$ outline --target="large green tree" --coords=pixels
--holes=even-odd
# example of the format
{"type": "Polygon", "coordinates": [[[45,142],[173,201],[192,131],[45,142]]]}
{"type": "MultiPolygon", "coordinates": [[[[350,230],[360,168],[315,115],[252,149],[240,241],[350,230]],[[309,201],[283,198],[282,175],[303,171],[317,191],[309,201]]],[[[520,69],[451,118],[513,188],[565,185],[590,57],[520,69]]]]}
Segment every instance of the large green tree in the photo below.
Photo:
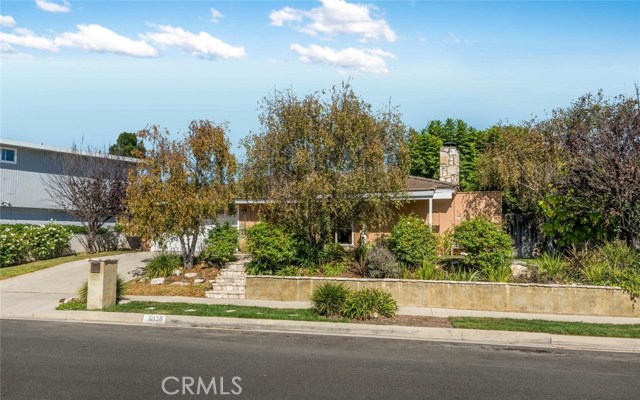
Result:
{"type": "Polygon", "coordinates": [[[640,237],[640,103],[638,93],[634,97],[622,95],[608,99],[600,92],[582,96],[568,107],[555,110],[550,119],[540,124],[540,128],[546,132],[548,137],[558,137],[568,157],[562,163],[562,172],[555,183],[558,193],[576,199],[572,212],[576,215],[583,216],[586,222],[604,229],[609,239],[621,239],[629,242],[638,241],[640,237]],[[600,217],[594,220],[594,214],[600,217]]]}
{"type": "Polygon", "coordinates": [[[509,211],[526,214],[533,218],[551,241],[561,247],[608,239],[622,239],[630,242],[637,241],[640,236],[640,111],[638,97],[621,96],[606,98],[601,93],[582,96],[568,107],[555,109],[546,119],[537,119],[520,125],[494,126],[486,131],[487,149],[479,158],[477,174],[481,188],[503,191],[505,202],[509,211]]]}
{"type": "Polygon", "coordinates": [[[249,135],[243,142],[246,150],[246,160],[242,169],[242,181],[243,193],[246,198],[263,200],[258,206],[263,217],[283,225],[291,232],[317,247],[331,240],[336,230],[363,221],[373,227],[390,222],[394,211],[401,205],[409,169],[409,156],[406,144],[406,130],[396,109],[390,108],[373,112],[371,105],[356,95],[348,82],[329,90],[301,97],[290,91],[276,91],[262,101],[260,119],[262,128],[259,133],[249,135]]]}
{"type": "Polygon", "coordinates": [[[444,121],[436,120],[430,121],[428,125],[419,132],[411,129],[409,135],[409,143],[411,158],[411,174],[434,179],[439,179],[439,152],[443,144],[447,142],[454,142],[460,154],[460,189],[464,191],[478,190],[478,184],[476,176],[476,164],[478,155],[484,148],[486,139],[483,132],[475,129],[462,120],[449,118],[444,121]]]}
{"type": "Polygon", "coordinates": [[[126,202],[128,217],[126,228],[130,233],[140,236],[144,239],[162,242],[169,236],[177,237],[181,246],[183,262],[186,268],[192,268],[198,239],[202,235],[205,223],[209,220],[214,220],[221,214],[233,211],[233,203],[235,196],[235,175],[237,171],[236,160],[230,149],[230,143],[226,135],[226,125],[219,125],[207,120],[192,121],[187,132],[181,139],[171,141],[169,132],[154,126],[139,132],[139,136],[148,141],[150,147],[145,156],[137,164],[137,170],[130,173],[126,202]]]}
{"type": "Polygon", "coordinates": [[[145,150],[144,144],[142,140],[134,133],[128,132],[122,132],[118,137],[116,143],[109,147],[109,154],[114,155],[128,157],[139,158],[144,156],[145,150]]]}

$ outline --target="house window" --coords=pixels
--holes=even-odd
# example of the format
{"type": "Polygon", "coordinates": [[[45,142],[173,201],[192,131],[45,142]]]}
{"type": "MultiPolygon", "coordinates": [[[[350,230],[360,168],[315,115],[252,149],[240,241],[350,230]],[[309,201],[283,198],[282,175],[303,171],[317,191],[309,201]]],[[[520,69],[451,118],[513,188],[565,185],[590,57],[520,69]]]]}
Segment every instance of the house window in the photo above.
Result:
{"type": "Polygon", "coordinates": [[[338,229],[335,234],[335,242],[339,244],[350,245],[354,244],[352,240],[353,236],[353,227],[350,227],[346,228],[338,229]]]}
{"type": "Polygon", "coordinates": [[[16,164],[17,153],[16,149],[12,148],[2,147],[1,150],[1,157],[0,162],[5,163],[16,164]]]}

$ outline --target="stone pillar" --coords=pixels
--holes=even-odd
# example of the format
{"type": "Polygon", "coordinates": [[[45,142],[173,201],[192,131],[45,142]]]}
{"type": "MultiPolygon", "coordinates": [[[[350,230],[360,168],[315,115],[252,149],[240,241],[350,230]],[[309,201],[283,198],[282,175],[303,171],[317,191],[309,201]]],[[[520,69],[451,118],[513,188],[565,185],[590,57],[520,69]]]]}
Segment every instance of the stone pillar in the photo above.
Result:
{"type": "Polygon", "coordinates": [[[460,166],[460,157],[454,143],[446,142],[440,150],[440,181],[451,183],[457,185],[459,184],[460,166]]]}
{"type": "Polygon", "coordinates": [[[87,309],[102,309],[116,304],[117,266],[117,260],[90,260],[90,265],[88,281],[87,302],[87,309]]]}

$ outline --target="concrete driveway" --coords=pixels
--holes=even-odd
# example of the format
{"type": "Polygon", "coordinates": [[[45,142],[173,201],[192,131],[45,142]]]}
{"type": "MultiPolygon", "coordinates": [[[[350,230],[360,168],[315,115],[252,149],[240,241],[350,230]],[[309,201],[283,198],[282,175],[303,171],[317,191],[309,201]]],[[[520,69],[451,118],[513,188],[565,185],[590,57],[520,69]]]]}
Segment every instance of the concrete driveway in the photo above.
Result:
{"type": "MultiPolygon", "coordinates": [[[[60,299],[74,296],[81,285],[87,280],[89,265],[88,259],[68,263],[39,271],[0,281],[0,317],[29,317],[36,313],[54,310],[60,299]]],[[[118,259],[118,273],[126,282],[134,277],[129,273],[136,268],[144,265],[144,261],[152,257],[155,253],[145,252],[138,252],[105,257],[105,259],[118,259]]]]}

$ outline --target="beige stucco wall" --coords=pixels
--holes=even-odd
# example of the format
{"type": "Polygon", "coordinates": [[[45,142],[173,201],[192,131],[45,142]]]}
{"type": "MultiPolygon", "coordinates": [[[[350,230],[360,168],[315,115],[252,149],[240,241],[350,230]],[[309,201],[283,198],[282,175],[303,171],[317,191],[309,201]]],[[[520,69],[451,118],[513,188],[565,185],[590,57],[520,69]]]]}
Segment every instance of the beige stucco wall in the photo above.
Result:
{"type": "Polygon", "coordinates": [[[314,288],[328,281],[340,282],[353,289],[368,287],[376,287],[389,290],[400,306],[477,310],[510,312],[629,317],[640,317],[640,304],[635,307],[628,294],[619,288],[587,286],[497,283],[475,282],[422,281],[417,280],[328,278],[305,277],[248,276],[246,283],[246,298],[252,300],[309,301],[314,288]]]}

